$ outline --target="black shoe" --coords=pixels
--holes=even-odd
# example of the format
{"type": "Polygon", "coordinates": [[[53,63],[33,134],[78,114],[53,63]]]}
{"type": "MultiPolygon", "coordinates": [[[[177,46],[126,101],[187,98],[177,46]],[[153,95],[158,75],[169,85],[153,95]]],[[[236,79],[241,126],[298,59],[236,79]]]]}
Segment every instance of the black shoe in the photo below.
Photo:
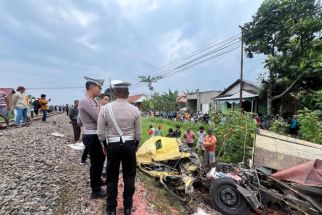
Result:
{"type": "Polygon", "coordinates": [[[107,209],[106,212],[107,215],[116,215],[116,210],[112,210],[112,211],[107,209]]]}
{"type": "Polygon", "coordinates": [[[131,215],[132,209],[133,208],[125,208],[124,211],[124,215],[131,215]]]}
{"type": "Polygon", "coordinates": [[[106,191],[100,190],[101,191],[92,192],[91,195],[91,199],[104,198],[108,195],[107,194],[106,191]]]}

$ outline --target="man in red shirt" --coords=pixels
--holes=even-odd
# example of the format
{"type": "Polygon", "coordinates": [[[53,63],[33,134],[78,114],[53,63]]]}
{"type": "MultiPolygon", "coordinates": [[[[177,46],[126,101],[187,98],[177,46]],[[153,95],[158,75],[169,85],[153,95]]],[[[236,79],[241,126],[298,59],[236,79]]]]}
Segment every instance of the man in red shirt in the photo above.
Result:
{"type": "Polygon", "coordinates": [[[193,148],[195,135],[193,131],[192,132],[190,128],[189,127],[184,135],[184,140],[187,145],[191,148],[193,148]]]}
{"type": "Polygon", "coordinates": [[[205,156],[205,161],[208,165],[210,169],[211,168],[214,167],[215,161],[215,155],[217,139],[213,134],[211,129],[209,129],[205,138],[204,138],[205,156]]]}

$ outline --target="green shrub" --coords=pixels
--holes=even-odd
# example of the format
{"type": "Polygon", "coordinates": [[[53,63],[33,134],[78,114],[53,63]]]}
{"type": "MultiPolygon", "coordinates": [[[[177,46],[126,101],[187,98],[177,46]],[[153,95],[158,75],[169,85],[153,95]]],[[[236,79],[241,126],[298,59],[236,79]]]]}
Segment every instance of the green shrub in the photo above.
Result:
{"type": "Polygon", "coordinates": [[[272,123],[270,128],[268,129],[274,132],[279,134],[286,135],[288,132],[289,126],[291,125],[289,125],[283,120],[274,120],[272,123]]]}
{"type": "Polygon", "coordinates": [[[215,124],[213,128],[217,137],[217,152],[218,160],[224,162],[236,163],[237,162],[246,161],[251,158],[252,152],[249,148],[253,146],[253,144],[256,128],[256,123],[251,114],[247,113],[241,114],[239,110],[227,112],[229,113],[225,115],[226,120],[224,124],[222,124],[222,114],[215,114],[214,119],[215,124]],[[245,150],[245,159],[244,156],[244,146],[246,147],[245,150]]]}
{"type": "Polygon", "coordinates": [[[248,149],[248,147],[252,147],[256,128],[256,124],[250,113],[241,114],[240,111],[230,111],[226,116],[226,123],[222,124],[221,121],[222,114],[213,114],[209,125],[198,123],[172,121],[167,119],[155,118],[151,117],[151,118],[144,117],[142,120],[142,143],[149,138],[147,131],[150,124],[151,124],[156,128],[158,124],[163,124],[163,137],[167,134],[168,129],[171,128],[175,129],[176,125],[180,125],[182,133],[183,134],[187,128],[191,128],[196,134],[201,124],[205,129],[206,132],[210,127],[214,132],[214,133],[217,138],[217,148],[216,152],[217,156],[217,161],[222,162],[232,163],[241,162],[244,156],[244,143],[246,147],[245,161],[251,157],[251,150],[248,149]]]}
{"type": "Polygon", "coordinates": [[[299,120],[300,128],[299,133],[302,138],[308,141],[314,142],[315,143],[322,144],[322,124],[320,120],[319,122],[318,113],[315,111],[311,111],[307,109],[306,109],[299,111],[299,120]]]}

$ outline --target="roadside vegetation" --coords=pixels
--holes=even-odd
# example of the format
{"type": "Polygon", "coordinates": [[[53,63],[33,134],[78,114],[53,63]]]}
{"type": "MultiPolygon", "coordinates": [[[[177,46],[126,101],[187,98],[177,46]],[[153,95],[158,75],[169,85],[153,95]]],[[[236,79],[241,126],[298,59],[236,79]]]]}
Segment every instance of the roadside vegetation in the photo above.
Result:
{"type": "MultiPolygon", "coordinates": [[[[322,90],[315,92],[308,96],[304,98],[302,98],[305,103],[305,107],[301,110],[297,110],[299,124],[299,128],[298,137],[304,140],[319,144],[322,144],[322,90]]],[[[283,135],[289,135],[289,129],[290,125],[285,121],[280,119],[273,121],[270,130],[283,135]]]]}
{"type": "MultiPolygon", "coordinates": [[[[158,118],[150,117],[144,117],[142,120],[142,144],[149,138],[148,131],[149,125],[153,125],[155,128],[159,125],[162,125],[162,135],[166,136],[168,129],[171,128],[175,129],[176,125],[179,125],[181,127],[182,137],[187,128],[191,128],[196,135],[200,126],[204,127],[206,132],[208,129],[212,129],[214,133],[217,138],[217,151],[216,149],[217,160],[221,162],[234,163],[239,162],[246,161],[251,158],[251,148],[253,144],[255,134],[256,126],[255,122],[250,113],[245,113],[241,114],[240,111],[232,111],[225,115],[217,114],[213,116],[209,125],[201,123],[184,122],[178,121],[174,121],[167,119],[158,118]],[[225,119],[223,124],[222,120],[223,116],[225,119]]],[[[197,140],[195,138],[195,143],[197,140]]]]}

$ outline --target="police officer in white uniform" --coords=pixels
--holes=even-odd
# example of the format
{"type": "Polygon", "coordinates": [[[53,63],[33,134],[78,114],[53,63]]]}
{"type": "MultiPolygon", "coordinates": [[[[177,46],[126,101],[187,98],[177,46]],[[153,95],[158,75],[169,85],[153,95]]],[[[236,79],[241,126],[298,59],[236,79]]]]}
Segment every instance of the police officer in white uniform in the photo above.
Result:
{"type": "Polygon", "coordinates": [[[123,202],[124,208],[124,214],[130,215],[132,210],[132,201],[135,188],[136,162],[136,150],[139,144],[141,132],[141,115],[138,108],[128,103],[127,100],[129,93],[129,88],[130,83],[121,81],[112,81],[113,94],[116,100],[102,107],[99,114],[97,132],[102,145],[102,149],[107,158],[106,176],[107,194],[107,214],[110,215],[116,214],[118,186],[120,163],[122,163],[123,178],[124,184],[123,202]]]}

